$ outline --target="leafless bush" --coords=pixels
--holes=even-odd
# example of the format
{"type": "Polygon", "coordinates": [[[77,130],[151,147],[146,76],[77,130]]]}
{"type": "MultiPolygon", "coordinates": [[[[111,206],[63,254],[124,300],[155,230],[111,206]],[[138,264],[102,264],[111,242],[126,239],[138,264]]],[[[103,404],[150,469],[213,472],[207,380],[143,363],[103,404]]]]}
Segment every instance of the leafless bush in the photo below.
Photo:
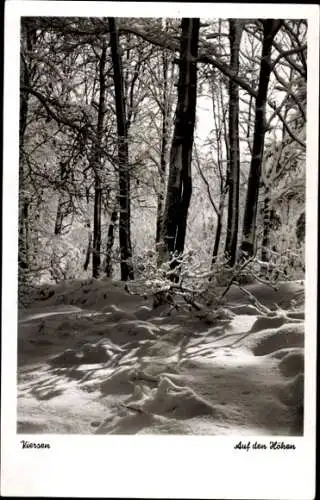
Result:
{"type": "Polygon", "coordinates": [[[279,281],[286,279],[287,256],[281,260],[279,256],[277,265],[272,262],[263,262],[255,255],[249,258],[244,255],[232,268],[227,267],[225,259],[218,259],[210,268],[208,264],[200,261],[194,253],[189,252],[181,256],[174,255],[170,261],[158,266],[156,253],[150,252],[135,259],[135,270],[139,277],[135,280],[127,284],[127,292],[153,298],[153,304],[155,308],[163,304],[169,304],[171,308],[180,308],[185,307],[199,311],[212,310],[225,305],[227,294],[232,286],[237,286],[248,296],[251,303],[257,310],[259,314],[269,313],[244,287],[251,283],[259,283],[277,290],[279,281]]]}

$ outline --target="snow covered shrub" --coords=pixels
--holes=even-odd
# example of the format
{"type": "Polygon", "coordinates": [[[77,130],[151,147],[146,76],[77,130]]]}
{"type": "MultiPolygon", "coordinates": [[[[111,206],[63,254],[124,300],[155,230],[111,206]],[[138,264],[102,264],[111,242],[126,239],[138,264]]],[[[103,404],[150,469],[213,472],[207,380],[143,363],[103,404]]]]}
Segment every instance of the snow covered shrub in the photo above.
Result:
{"type": "Polygon", "coordinates": [[[300,279],[304,277],[305,267],[304,243],[305,217],[304,211],[302,211],[297,219],[294,213],[291,215],[293,219],[288,219],[287,224],[283,224],[273,233],[272,246],[272,250],[269,250],[270,260],[278,271],[281,279],[290,280],[300,279]]]}
{"type": "Polygon", "coordinates": [[[51,243],[50,269],[51,278],[57,283],[60,281],[74,279],[78,277],[82,261],[81,251],[71,243],[62,239],[58,238],[51,243]]]}
{"type": "Polygon", "coordinates": [[[269,261],[267,262],[258,261],[260,265],[260,271],[259,275],[264,277],[270,281],[287,281],[299,279],[303,279],[305,271],[304,260],[304,245],[294,248],[287,248],[280,252],[269,250],[269,261]]]}
{"type": "Polygon", "coordinates": [[[157,253],[152,250],[145,250],[144,252],[134,255],[132,260],[133,264],[134,272],[134,276],[138,279],[151,277],[154,274],[157,266],[157,253]]]}
{"type": "MultiPolygon", "coordinates": [[[[198,310],[202,310],[208,300],[208,293],[211,298],[210,303],[213,303],[212,296],[217,285],[217,282],[210,279],[215,275],[215,271],[210,271],[209,264],[199,261],[196,255],[192,252],[187,252],[181,257],[173,256],[171,260],[158,266],[157,263],[157,255],[152,252],[147,252],[145,258],[140,257],[135,259],[136,280],[127,283],[127,288],[130,293],[152,297],[154,300],[154,307],[158,307],[159,305],[168,304],[176,308],[184,306],[198,310]]],[[[219,268],[219,272],[222,272],[222,268],[219,263],[219,268]]]]}

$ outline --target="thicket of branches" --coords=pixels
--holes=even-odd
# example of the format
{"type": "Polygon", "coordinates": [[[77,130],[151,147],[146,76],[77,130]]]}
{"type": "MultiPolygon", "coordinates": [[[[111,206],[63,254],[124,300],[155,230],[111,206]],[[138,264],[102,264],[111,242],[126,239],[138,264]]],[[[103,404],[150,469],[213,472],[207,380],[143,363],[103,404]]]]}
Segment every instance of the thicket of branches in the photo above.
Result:
{"type": "Polygon", "coordinates": [[[239,274],[270,281],[295,278],[304,273],[305,183],[307,48],[307,24],[305,20],[169,19],[24,17],[21,24],[19,214],[19,268],[20,284],[79,278],[90,274],[95,278],[106,276],[128,281],[145,279],[144,286],[152,280],[152,289],[174,288],[196,303],[186,276],[191,273],[193,292],[206,283],[237,281],[239,274]]]}

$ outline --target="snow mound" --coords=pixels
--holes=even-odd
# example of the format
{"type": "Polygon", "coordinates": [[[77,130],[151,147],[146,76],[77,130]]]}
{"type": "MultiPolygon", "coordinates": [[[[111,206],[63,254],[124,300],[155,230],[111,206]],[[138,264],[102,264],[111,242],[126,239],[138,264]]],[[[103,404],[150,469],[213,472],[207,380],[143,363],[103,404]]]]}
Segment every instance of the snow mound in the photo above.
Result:
{"type": "Polygon", "coordinates": [[[111,313],[111,319],[115,321],[127,320],[127,321],[131,320],[132,321],[137,319],[136,315],[132,313],[125,310],[121,309],[115,305],[108,305],[102,309],[103,314],[104,313],[111,313]]]}
{"type": "Polygon", "coordinates": [[[62,353],[56,356],[51,359],[51,364],[56,365],[63,366],[85,364],[95,364],[102,363],[108,361],[112,358],[113,354],[107,346],[101,344],[97,344],[85,343],[81,348],[77,349],[67,349],[62,353]]]}
{"type": "Polygon", "coordinates": [[[290,321],[288,317],[284,314],[275,314],[277,315],[267,316],[262,316],[257,318],[250,331],[252,333],[262,330],[273,328],[277,328],[289,322],[290,321]]]}
{"type": "Polygon", "coordinates": [[[279,364],[279,368],[283,375],[291,377],[304,372],[304,349],[300,349],[298,352],[294,352],[288,353],[284,356],[279,364]]]}
{"type": "MultiPolygon", "coordinates": [[[[303,311],[283,311],[276,307],[272,313],[262,317],[253,306],[241,300],[218,310],[207,308],[203,312],[180,309],[168,315],[168,305],[163,312],[151,310],[148,302],[125,293],[122,285],[116,286],[107,280],[90,280],[82,283],[77,282],[56,286],[54,295],[33,305],[33,310],[19,318],[19,360],[23,362],[18,371],[18,430],[26,433],[34,421],[34,432],[101,434],[182,434],[213,435],[239,433],[266,435],[301,435],[303,427],[303,406],[304,334],[303,311]],[[83,299],[95,307],[90,308],[67,305],[71,303],[82,303],[83,299]],[[63,295],[66,305],[54,305],[63,295]]],[[[251,291],[259,293],[262,305],[265,294],[270,308],[280,296],[256,285],[251,291]]],[[[284,299],[289,299],[295,292],[290,286],[283,288],[284,299]]],[[[237,290],[231,291],[236,299],[237,290]]]]}
{"type": "Polygon", "coordinates": [[[301,348],[299,347],[284,347],[286,348],[281,348],[275,351],[270,353],[268,356],[271,358],[279,359],[280,360],[286,356],[287,354],[292,353],[301,352],[301,348]]]}
{"type": "Polygon", "coordinates": [[[285,347],[304,347],[304,323],[293,323],[291,324],[285,324],[277,328],[263,330],[255,333],[250,332],[243,344],[253,352],[255,356],[264,356],[285,347]]]}
{"type": "Polygon", "coordinates": [[[137,412],[133,410],[131,412],[127,409],[119,406],[116,414],[106,418],[96,431],[95,434],[120,434],[124,435],[129,434],[136,434],[140,431],[148,428],[152,429],[152,434],[154,426],[159,422],[162,423],[161,418],[154,415],[144,413],[139,411],[137,412]]]}
{"type": "Polygon", "coordinates": [[[153,339],[157,337],[161,331],[158,327],[151,323],[145,321],[141,321],[137,320],[123,320],[119,321],[116,325],[116,335],[113,335],[114,340],[115,338],[116,343],[121,344],[129,342],[133,340],[138,341],[149,339],[153,339]]]}
{"type": "MultiPolygon", "coordinates": [[[[295,306],[303,306],[304,300],[304,282],[298,281],[287,282],[279,282],[276,289],[271,288],[269,285],[264,285],[258,282],[253,284],[246,285],[245,288],[262,304],[268,307],[268,308],[276,310],[277,308],[276,304],[285,309],[290,309],[294,300],[295,306]]],[[[250,298],[241,291],[236,285],[232,285],[226,296],[229,302],[237,306],[240,304],[250,304],[250,298]]]]}
{"type": "Polygon", "coordinates": [[[291,406],[298,409],[303,408],[304,400],[304,374],[300,373],[289,381],[283,384],[279,389],[279,398],[281,402],[288,406],[291,406]]]}
{"type": "Polygon", "coordinates": [[[203,320],[206,324],[210,325],[218,323],[217,322],[217,320],[229,320],[231,321],[234,317],[235,315],[230,309],[226,308],[220,307],[213,311],[208,311],[206,310],[198,312],[196,315],[199,319],[203,320]]]}
{"type": "Polygon", "coordinates": [[[105,305],[109,303],[136,305],[142,300],[138,297],[130,295],[124,290],[123,284],[109,280],[99,280],[94,278],[86,280],[71,280],[66,282],[62,282],[49,288],[40,289],[38,293],[34,298],[35,302],[41,300],[47,304],[54,305],[77,305],[83,307],[97,307],[101,308],[105,305]]]}
{"type": "Polygon", "coordinates": [[[189,419],[199,416],[210,415],[220,419],[223,415],[223,411],[212,405],[204,399],[197,395],[193,390],[188,387],[179,386],[174,383],[166,376],[162,376],[158,387],[150,391],[150,397],[142,402],[130,402],[130,408],[135,408],[146,413],[151,413],[173,418],[178,419],[189,419]]]}
{"type": "Polygon", "coordinates": [[[111,315],[106,317],[101,315],[95,319],[87,330],[87,335],[103,337],[103,339],[107,339],[119,346],[130,343],[133,348],[132,342],[138,342],[150,339],[155,339],[161,334],[162,330],[157,326],[152,323],[135,319],[122,319],[118,321],[111,315]]]}
{"type": "Polygon", "coordinates": [[[137,319],[141,320],[145,320],[149,319],[152,314],[152,310],[151,307],[146,306],[142,306],[136,310],[135,315],[137,319]]]}
{"type": "Polygon", "coordinates": [[[167,359],[165,358],[171,356],[178,351],[178,347],[171,342],[170,341],[161,339],[155,342],[149,343],[141,347],[140,352],[146,358],[163,357],[161,358],[167,359]]]}
{"type": "Polygon", "coordinates": [[[114,371],[113,369],[109,376],[105,377],[103,381],[101,382],[100,387],[101,394],[104,396],[115,394],[130,394],[132,393],[135,377],[135,370],[126,366],[121,368],[114,371]]]}

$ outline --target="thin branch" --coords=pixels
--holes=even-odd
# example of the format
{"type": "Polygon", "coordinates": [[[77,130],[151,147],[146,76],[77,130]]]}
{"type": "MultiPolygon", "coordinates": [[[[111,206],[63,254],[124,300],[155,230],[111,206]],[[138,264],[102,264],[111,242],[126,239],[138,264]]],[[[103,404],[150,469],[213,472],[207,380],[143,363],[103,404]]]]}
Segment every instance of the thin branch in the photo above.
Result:
{"type": "Polygon", "coordinates": [[[302,45],[302,46],[292,49],[285,51],[280,51],[279,55],[277,57],[273,62],[271,66],[272,70],[274,68],[279,61],[279,60],[283,58],[287,58],[287,56],[302,52],[303,52],[307,49],[307,45],[302,45]]]}
{"type": "Polygon", "coordinates": [[[281,111],[278,110],[277,105],[273,103],[274,102],[268,100],[268,105],[274,110],[276,115],[278,116],[287,132],[293,140],[299,144],[303,149],[306,149],[306,145],[289,127],[286,122],[285,118],[282,116],[281,111]]]}
{"type": "Polygon", "coordinates": [[[196,147],[194,147],[196,163],[198,171],[199,171],[200,175],[206,186],[209,199],[212,206],[217,216],[219,216],[218,210],[216,205],[212,197],[209,183],[205,176],[204,175],[202,170],[200,166],[200,163],[196,147]]]}

